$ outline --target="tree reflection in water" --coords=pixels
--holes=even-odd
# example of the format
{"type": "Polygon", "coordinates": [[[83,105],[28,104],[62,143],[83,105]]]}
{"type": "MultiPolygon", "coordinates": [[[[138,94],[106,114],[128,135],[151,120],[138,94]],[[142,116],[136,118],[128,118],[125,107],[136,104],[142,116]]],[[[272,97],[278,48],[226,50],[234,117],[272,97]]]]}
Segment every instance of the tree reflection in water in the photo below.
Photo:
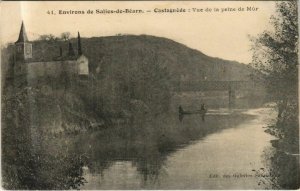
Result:
{"type": "MultiPolygon", "coordinates": [[[[261,175],[259,183],[264,185],[266,189],[298,189],[299,187],[299,165],[299,156],[290,154],[284,152],[279,149],[272,147],[270,147],[265,149],[263,158],[264,157],[267,169],[263,169],[259,171],[257,171],[256,175],[261,175]],[[261,176],[265,174],[265,177],[261,176]]],[[[274,140],[270,142],[273,142],[278,140],[274,140]]]]}
{"type": "Polygon", "coordinates": [[[277,178],[277,180],[276,184],[274,184],[276,189],[298,189],[299,187],[299,158],[296,156],[290,155],[281,151],[277,150],[274,154],[271,159],[271,167],[273,170],[277,178]]]}
{"type": "Polygon", "coordinates": [[[252,119],[252,116],[238,114],[230,116],[208,116],[208,119],[204,124],[198,115],[187,116],[186,119],[180,122],[177,114],[165,116],[160,116],[156,118],[140,118],[129,125],[119,126],[77,136],[73,141],[76,146],[78,152],[85,153],[88,157],[88,163],[89,173],[94,174],[99,174],[103,175],[103,171],[111,167],[119,161],[129,161],[142,177],[141,183],[140,187],[145,188],[150,184],[152,188],[159,184],[159,176],[163,176],[167,173],[165,165],[166,159],[169,154],[186,145],[191,141],[200,139],[208,134],[227,128],[234,126],[246,120],[252,119]]]}
{"type": "Polygon", "coordinates": [[[155,130],[150,126],[148,126],[146,121],[134,123],[125,127],[116,127],[102,131],[93,132],[93,135],[88,133],[84,135],[78,136],[76,140],[74,140],[78,146],[78,151],[85,153],[89,158],[87,165],[91,174],[99,174],[103,175],[103,171],[109,168],[117,161],[130,161],[131,163],[143,177],[142,184],[146,185],[148,183],[155,184],[158,180],[159,175],[164,172],[163,167],[167,152],[165,152],[161,149],[164,136],[156,136],[162,130],[155,130]]]}
{"type": "MultiPolygon", "coordinates": [[[[20,162],[10,161],[14,156],[6,154],[5,162],[6,166],[3,170],[6,169],[7,180],[12,177],[16,176],[11,183],[7,188],[16,189],[77,189],[86,183],[83,172],[83,167],[87,165],[89,173],[102,175],[104,170],[109,168],[117,161],[130,161],[142,177],[141,187],[147,187],[148,184],[154,185],[159,184],[158,180],[158,176],[166,174],[165,162],[168,155],[180,147],[186,145],[191,141],[200,139],[208,134],[222,130],[222,129],[232,127],[252,117],[240,114],[229,116],[208,116],[205,123],[201,122],[201,117],[196,116],[189,116],[181,122],[178,119],[178,115],[174,114],[166,114],[166,116],[160,116],[152,118],[146,117],[144,118],[140,117],[131,124],[115,126],[110,128],[94,131],[83,132],[77,135],[63,135],[60,137],[50,137],[46,135],[41,135],[38,146],[29,145],[20,151],[25,155],[14,158],[20,162]],[[16,172],[12,171],[15,167],[16,172]]],[[[5,147],[8,149],[19,151],[15,144],[10,147],[5,147]]]]}

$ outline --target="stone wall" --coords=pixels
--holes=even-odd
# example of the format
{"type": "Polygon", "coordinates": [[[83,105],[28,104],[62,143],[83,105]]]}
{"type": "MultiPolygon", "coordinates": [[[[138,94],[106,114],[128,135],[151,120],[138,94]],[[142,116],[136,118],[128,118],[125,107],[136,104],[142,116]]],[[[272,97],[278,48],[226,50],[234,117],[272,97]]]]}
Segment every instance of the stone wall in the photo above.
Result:
{"type": "Polygon", "coordinates": [[[27,65],[27,79],[32,79],[40,77],[48,77],[46,76],[54,77],[58,77],[63,72],[65,72],[69,74],[77,74],[78,72],[77,61],[75,60],[70,60],[66,61],[61,61],[41,62],[36,62],[26,63],[27,65]]]}

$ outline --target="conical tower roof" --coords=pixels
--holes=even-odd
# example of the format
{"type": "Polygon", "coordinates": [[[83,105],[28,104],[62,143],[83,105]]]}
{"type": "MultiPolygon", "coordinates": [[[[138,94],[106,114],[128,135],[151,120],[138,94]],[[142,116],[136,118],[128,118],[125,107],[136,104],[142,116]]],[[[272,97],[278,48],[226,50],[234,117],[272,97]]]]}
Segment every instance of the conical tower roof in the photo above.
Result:
{"type": "Polygon", "coordinates": [[[25,27],[23,21],[22,22],[22,23],[18,39],[16,42],[17,43],[23,42],[27,42],[28,40],[27,35],[25,29],[25,27]]]}

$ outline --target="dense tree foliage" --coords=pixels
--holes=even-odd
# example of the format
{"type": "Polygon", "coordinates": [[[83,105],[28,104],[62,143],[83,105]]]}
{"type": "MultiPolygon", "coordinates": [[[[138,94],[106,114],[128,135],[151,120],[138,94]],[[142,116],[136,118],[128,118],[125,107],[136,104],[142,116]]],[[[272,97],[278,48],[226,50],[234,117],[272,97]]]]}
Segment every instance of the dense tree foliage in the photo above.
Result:
{"type": "Polygon", "coordinates": [[[268,87],[269,93],[273,100],[277,102],[278,108],[278,116],[281,121],[288,119],[288,117],[291,122],[291,118],[297,122],[298,104],[298,31],[298,26],[297,1],[289,1],[287,2],[283,2],[277,3],[276,14],[271,17],[271,23],[273,27],[270,31],[265,31],[255,39],[253,39],[254,44],[253,49],[253,64],[258,71],[263,73],[268,87]]]}
{"type": "Polygon", "coordinates": [[[68,41],[69,40],[71,35],[70,32],[63,32],[62,34],[61,32],[60,38],[65,41],[68,41]]]}
{"type": "Polygon", "coordinates": [[[266,83],[271,99],[277,103],[278,111],[278,118],[276,123],[268,127],[267,131],[280,139],[274,141],[273,146],[277,148],[275,153],[271,160],[273,170],[277,176],[277,179],[274,183],[276,189],[299,189],[299,158],[295,157],[299,152],[299,127],[298,94],[298,65],[298,47],[299,43],[297,1],[288,1],[286,2],[278,2],[276,5],[276,14],[271,17],[272,30],[265,31],[255,39],[253,39],[254,44],[253,49],[253,64],[258,71],[264,75],[266,83]]]}
{"type": "Polygon", "coordinates": [[[287,101],[287,99],[297,99],[298,73],[298,26],[297,1],[289,1],[287,2],[283,2],[277,3],[276,15],[273,15],[270,20],[273,27],[271,30],[265,31],[255,39],[253,39],[254,44],[252,49],[254,53],[253,56],[253,65],[261,72],[265,75],[266,81],[270,92],[277,101],[287,101]]]}

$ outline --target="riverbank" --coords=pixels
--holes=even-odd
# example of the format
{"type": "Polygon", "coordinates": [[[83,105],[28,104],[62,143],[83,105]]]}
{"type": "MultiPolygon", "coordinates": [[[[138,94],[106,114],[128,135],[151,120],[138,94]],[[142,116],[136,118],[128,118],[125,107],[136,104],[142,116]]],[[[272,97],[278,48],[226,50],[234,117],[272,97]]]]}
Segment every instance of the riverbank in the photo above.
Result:
{"type": "MultiPolygon", "coordinates": [[[[177,113],[170,113],[150,118],[144,117],[137,118],[130,124],[121,124],[95,131],[88,131],[75,135],[51,139],[50,142],[55,142],[56,145],[61,145],[56,148],[67,148],[76,145],[76,152],[89,158],[90,163],[85,164],[96,171],[102,171],[109,166],[110,161],[119,160],[133,160],[139,163],[147,159],[148,162],[155,163],[162,159],[170,153],[175,151],[188,145],[192,142],[203,138],[210,134],[218,132],[229,128],[233,128],[242,123],[246,123],[255,118],[252,115],[244,114],[240,112],[234,112],[229,115],[208,115],[205,120],[205,122],[203,122],[200,115],[193,115],[185,116],[181,122],[179,119],[177,113]]],[[[51,152],[55,152],[51,146],[51,152]]],[[[149,172],[143,172],[147,174],[149,172]]]]}
{"type": "Polygon", "coordinates": [[[154,145],[158,148],[160,152],[169,151],[173,150],[178,146],[186,144],[191,141],[199,139],[207,135],[224,129],[231,128],[254,118],[254,115],[241,113],[245,110],[228,111],[230,110],[220,110],[219,113],[215,110],[209,111],[203,122],[200,114],[185,115],[181,120],[177,113],[167,113],[156,116],[145,115],[132,118],[130,121],[117,123],[117,120],[109,126],[106,125],[98,130],[97,128],[84,131],[79,134],[71,134],[69,139],[76,139],[80,137],[85,137],[92,145],[97,144],[101,139],[101,144],[106,144],[111,142],[115,142],[115,144],[122,144],[121,142],[130,136],[132,144],[136,143],[137,145],[142,144],[148,141],[150,145],[154,145]],[[94,140],[97,143],[93,143],[94,140]]]}
{"type": "Polygon", "coordinates": [[[272,183],[272,189],[299,189],[300,184],[299,165],[299,124],[298,105],[296,100],[293,104],[289,104],[281,114],[277,116],[275,121],[267,126],[265,132],[266,132],[274,136],[275,139],[271,141],[273,149],[274,150],[271,157],[269,158],[270,162],[270,168],[272,168],[272,173],[275,175],[276,179],[271,179],[272,183]]]}

